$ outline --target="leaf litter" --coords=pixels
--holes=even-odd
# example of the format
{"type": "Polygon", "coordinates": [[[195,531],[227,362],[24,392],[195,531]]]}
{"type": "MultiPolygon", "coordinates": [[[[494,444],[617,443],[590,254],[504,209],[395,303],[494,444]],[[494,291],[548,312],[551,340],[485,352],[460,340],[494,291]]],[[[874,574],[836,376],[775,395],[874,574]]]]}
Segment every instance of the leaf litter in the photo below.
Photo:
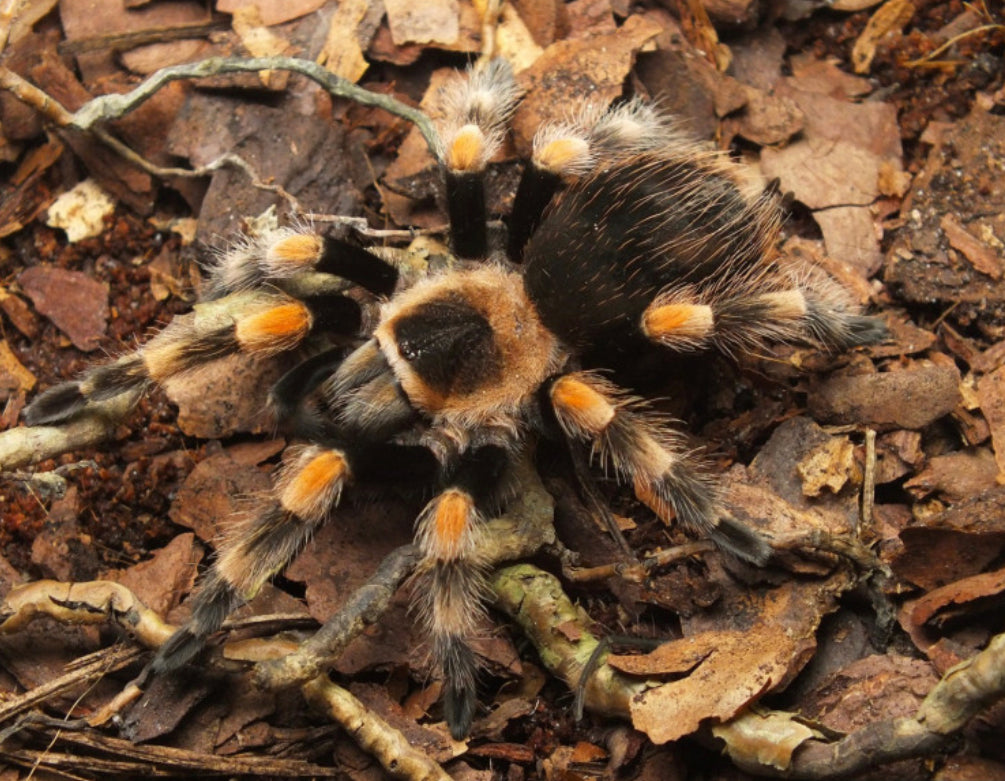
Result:
{"type": "MultiPolygon", "coordinates": [[[[679,739],[718,724],[723,731],[765,706],[802,712],[806,728],[769,730],[775,767],[785,767],[802,742],[913,713],[941,675],[1001,634],[1002,476],[1005,453],[1001,287],[1005,237],[996,171],[1002,166],[1002,21],[987,4],[868,2],[822,14],[792,0],[782,14],[803,21],[733,29],[723,23],[756,18],[752,3],[707,3],[717,34],[681,3],[650,10],[583,1],[502,8],[497,45],[525,69],[515,143],[522,149],[540,118],[569,111],[571,96],[587,93],[606,104],[630,88],[684,112],[690,129],[756,161],[793,198],[792,247],[815,257],[890,323],[893,343],[834,358],[793,347],[772,365],[746,359],[739,370],[715,364],[716,392],[680,409],[721,467],[728,501],[738,516],[772,534],[859,534],[892,573],[875,591],[900,607],[891,645],[877,637],[878,618],[848,595],[861,577],[835,557],[793,555],[786,572],[749,570],[711,557],[681,559],[637,585],[608,576],[606,590],[568,583],[591,619],[564,625],[567,639],[619,627],[666,642],[647,656],[611,656],[611,664],[647,685],[631,702],[631,723],[655,743],[671,742],[668,756],[635,741],[616,767],[646,776],[672,756],[679,768],[729,761],[679,739]],[[872,515],[861,518],[863,489],[876,494],[872,515]],[[879,432],[869,457],[865,429],[879,432]]],[[[81,369],[96,349],[117,353],[185,307],[194,264],[192,250],[153,223],[197,216],[197,243],[216,243],[272,204],[287,213],[292,203],[226,167],[203,179],[148,176],[78,132],[60,131],[44,141],[38,119],[4,92],[4,155],[20,174],[3,185],[4,212],[3,346],[12,379],[0,388],[17,411],[36,379],[46,386],[81,369]],[[42,209],[90,174],[119,203],[101,235],[74,243],[38,221],[42,209]],[[59,291],[67,284],[89,292],[78,306],[59,291]]],[[[77,452],[54,463],[92,462],[71,473],[71,492],[43,510],[27,480],[5,476],[2,567],[12,578],[115,579],[177,621],[203,551],[244,496],[264,489],[281,442],[249,445],[237,425],[262,404],[260,369],[235,363],[208,369],[198,385],[141,401],[112,450],[77,452]],[[222,406],[204,409],[201,401],[223,386],[234,390],[222,406]],[[193,450],[187,436],[220,441],[193,450]]],[[[360,52],[337,66],[370,88],[429,105],[442,69],[479,50],[482,28],[466,3],[341,10],[320,2],[216,6],[215,13],[182,4],[141,4],[140,10],[63,0],[11,37],[2,62],[74,109],[96,94],[127,89],[139,73],[212,54],[292,53],[313,58],[350,36],[360,52]],[[184,40],[150,42],[142,36],[200,24],[214,27],[184,40]],[[56,46],[82,46],[67,69],[56,46]]],[[[300,78],[263,74],[172,85],[114,127],[127,143],[155,163],[203,165],[232,152],[313,212],[363,215],[404,225],[420,212],[435,226],[432,160],[401,120],[341,104],[300,78]]],[[[574,724],[562,688],[546,680],[511,631],[483,644],[489,671],[480,699],[504,712],[464,749],[448,742],[430,709],[435,700],[403,597],[349,649],[336,668],[362,700],[413,738],[457,774],[490,776],[493,755],[513,778],[598,773],[606,758],[594,721],[574,724]]],[[[349,776],[369,775],[371,762],[326,723],[308,716],[295,690],[262,698],[231,677],[165,687],[129,724],[133,736],[191,752],[252,757],[280,753],[321,773],[336,758],[349,776]]],[[[415,508],[408,498],[379,498],[342,509],[309,549],[243,613],[326,619],[398,542],[407,542],[415,508]]],[[[0,671],[5,691],[32,689],[102,643],[94,628],[70,628],[47,620],[0,641],[4,659],[34,659],[0,671]]],[[[634,520],[628,543],[643,558],[684,539],[649,522],[635,499],[601,484],[616,513],[634,520]]],[[[953,755],[944,772],[1003,770],[1000,712],[966,733],[980,755],[953,755]]],[[[53,713],[94,711],[122,684],[111,678],[82,698],[64,696],[47,704],[53,713]]],[[[756,767],[763,747],[724,737],[740,767],[756,767]]],[[[509,149],[497,163],[497,211],[505,210],[509,149]]],[[[621,554],[599,546],[580,555],[604,565],[621,554]]],[[[567,492],[558,515],[590,515],[567,492]]],[[[309,630],[293,621],[283,638],[293,646],[309,630]]],[[[687,399],[690,391],[670,385],[668,398],[687,399]]]]}

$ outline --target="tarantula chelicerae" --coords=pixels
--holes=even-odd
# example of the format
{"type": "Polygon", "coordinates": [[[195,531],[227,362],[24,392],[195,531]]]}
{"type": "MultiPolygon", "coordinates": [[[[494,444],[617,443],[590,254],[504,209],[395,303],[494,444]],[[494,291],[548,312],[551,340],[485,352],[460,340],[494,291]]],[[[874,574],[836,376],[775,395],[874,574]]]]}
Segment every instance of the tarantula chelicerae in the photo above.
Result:
{"type": "Polygon", "coordinates": [[[441,150],[456,266],[409,285],[393,264],[350,242],[287,228],[248,241],[218,259],[202,298],[222,302],[212,318],[176,320],[137,351],[39,395],[24,416],[30,425],[59,423],[85,410],[86,406],[164,379],[237,351],[268,355],[299,349],[311,335],[365,333],[356,350],[327,349],[303,360],[271,389],[275,413],[297,445],[287,454],[272,497],[262,500],[253,518],[230,529],[194,601],[191,617],[155,656],[153,670],[176,668],[191,659],[228,614],[288,563],[353,483],[391,472],[431,481],[438,489],[417,520],[417,542],[423,553],[421,598],[435,660],[444,672],[446,716],[454,736],[465,736],[473,719],[476,660],[467,640],[481,608],[480,536],[483,520],[501,501],[508,466],[531,432],[567,440],[572,447],[584,442],[665,521],[674,518],[739,558],[764,564],[771,550],[761,537],[720,513],[715,488],[666,422],[616,383],[639,358],[705,349],[743,350],[772,341],[803,340],[840,348],[877,341],[884,332],[878,321],[855,314],[834,282],[811,270],[784,268],[773,255],[780,220],[773,196],[747,183],[740,167],[687,141],[654,109],[636,100],[605,112],[584,109],[574,120],[540,129],[514,201],[505,253],[489,249],[482,175],[519,96],[509,69],[498,60],[477,69],[448,89],[441,150]],[[367,327],[367,300],[381,302],[375,326],[367,327]],[[345,279],[366,292],[345,295],[345,279]]]}

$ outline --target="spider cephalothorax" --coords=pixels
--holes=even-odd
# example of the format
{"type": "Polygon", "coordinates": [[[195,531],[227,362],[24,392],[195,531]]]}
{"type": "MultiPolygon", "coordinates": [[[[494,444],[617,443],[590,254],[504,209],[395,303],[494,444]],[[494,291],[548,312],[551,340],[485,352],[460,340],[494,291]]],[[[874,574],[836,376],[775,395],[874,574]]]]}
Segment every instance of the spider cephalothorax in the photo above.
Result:
{"type": "Polygon", "coordinates": [[[773,341],[804,340],[841,348],[877,340],[884,331],[877,322],[852,312],[841,289],[816,271],[786,268],[773,255],[779,218],[773,196],[750,184],[740,167],[681,138],[666,117],[637,101],[603,112],[587,109],[570,122],[541,129],[516,197],[505,254],[489,248],[482,176],[518,96],[508,68],[494,61],[450,88],[441,151],[456,265],[416,282],[407,281],[394,264],[348,242],[290,228],[269,232],[221,257],[205,287],[203,312],[174,322],[139,350],[42,394],[25,413],[29,424],[59,423],[103,399],[173,376],[237,350],[267,355],[305,348],[331,334],[359,334],[359,347],[320,349],[294,368],[271,391],[275,412],[297,444],[288,450],[273,493],[250,518],[229,530],[194,602],[191,618],[155,656],[154,670],[178,667],[192,657],[233,608],[250,597],[298,551],[352,483],[390,473],[430,481],[438,491],[418,517],[416,538],[423,554],[421,600],[435,659],[444,672],[446,716],[456,737],[468,732],[474,708],[475,658],[467,642],[482,607],[482,520],[499,506],[507,468],[533,432],[587,446],[657,514],[713,539],[725,551],[752,562],[765,563],[771,550],[762,538],[721,513],[714,486],[663,419],[617,384],[640,357],[711,348],[731,352],[773,341]]]}

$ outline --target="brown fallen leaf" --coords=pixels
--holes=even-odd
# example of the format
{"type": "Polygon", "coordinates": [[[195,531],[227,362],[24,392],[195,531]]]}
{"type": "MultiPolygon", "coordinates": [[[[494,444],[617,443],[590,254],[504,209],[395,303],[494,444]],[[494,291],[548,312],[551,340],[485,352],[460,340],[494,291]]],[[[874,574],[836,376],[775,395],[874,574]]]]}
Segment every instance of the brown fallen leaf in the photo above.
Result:
{"type": "Polygon", "coordinates": [[[913,524],[898,532],[903,546],[892,558],[889,564],[897,576],[926,590],[932,590],[981,572],[1005,550],[1005,488],[999,486],[978,496],[959,502],[940,515],[926,520],[924,525],[913,524]]]}
{"type": "Polygon", "coordinates": [[[867,726],[875,720],[912,716],[939,679],[929,662],[892,653],[886,654],[872,654],[854,661],[831,674],[799,701],[801,715],[832,730],[848,733],[867,726]]]}
{"type": "Polygon", "coordinates": [[[257,443],[253,446],[237,445],[202,460],[189,474],[172,503],[169,513],[171,520],[178,525],[192,529],[201,540],[210,541],[217,539],[221,530],[220,524],[237,519],[243,511],[248,512],[248,498],[257,493],[269,491],[272,485],[267,473],[252,467],[277,453],[283,446],[281,439],[263,443],[257,443]]]}
{"type": "Polygon", "coordinates": [[[155,551],[153,557],[124,570],[109,571],[101,574],[101,579],[118,583],[127,588],[141,602],[160,616],[167,616],[170,610],[177,605],[182,596],[191,592],[196,579],[201,552],[194,543],[196,535],[189,533],[177,534],[164,548],[155,551]]]}
{"type": "Polygon", "coordinates": [[[532,66],[518,75],[518,82],[526,94],[513,119],[512,126],[517,149],[526,149],[538,127],[546,121],[564,119],[570,108],[570,96],[589,95],[595,107],[604,108],[621,95],[624,82],[639,50],[652,42],[662,31],[662,26],[647,17],[636,15],[628,18],[616,33],[603,34],[584,39],[559,41],[548,47],[532,66]]]}
{"type": "Polygon", "coordinates": [[[325,4],[325,0],[219,0],[215,5],[217,11],[229,14],[233,14],[243,9],[250,7],[256,8],[264,25],[271,26],[281,24],[306,15],[315,12],[325,4]]]}
{"type": "MultiPolygon", "coordinates": [[[[209,11],[200,4],[178,2],[166,3],[151,3],[147,6],[124,13],[122,0],[59,0],[59,19],[67,41],[75,41],[104,35],[209,22],[209,11]]],[[[120,62],[136,72],[149,73],[159,68],[198,58],[208,47],[203,40],[190,39],[149,45],[121,52],[111,47],[96,51],[77,54],[76,61],[84,82],[89,86],[100,80],[121,75],[120,62]]]]}
{"type": "Polygon", "coordinates": [[[98,348],[106,331],[109,314],[108,285],[93,279],[90,275],[51,266],[35,266],[25,270],[18,278],[19,283],[33,303],[37,311],[52,321],[81,351],[90,352],[98,348]]]}
{"type": "Polygon", "coordinates": [[[633,725],[659,744],[691,734],[707,719],[728,720],[767,692],[784,687],[812,657],[816,645],[815,632],[822,617],[835,607],[835,596],[850,583],[847,575],[838,574],[822,582],[806,584],[791,582],[769,591],[747,593],[729,611],[743,618],[744,627],[695,635],[695,642],[711,650],[686,677],[647,690],[634,697],[630,705],[633,725]]]}
{"type": "Polygon", "coordinates": [[[877,223],[870,207],[880,194],[880,169],[900,170],[902,153],[895,105],[876,101],[859,103],[820,92],[819,74],[811,73],[804,84],[800,78],[786,78],[775,90],[776,97],[787,97],[795,103],[805,119],[802,136],[782,149],[764,148],[760,156],[765,176],[779,178],[783,190],[792,192],[797,199],[814,211],[814,218],[820,226],[829,255],[852,266],[863,276],[871,276],[882,264],[877,223]]]}
{"type": "Polygon", "coordinates": [[[947,501],[954,503],[979,495],[997,485],[996,479],[998,471],[994,456],[988,448],[975,448],[932,457],[923,470],[904,483],[903,487],[919,499],[923,498],[933,493],[937,493],[947,501]]]}
{"type": "Polygon", "coordinates": [[[1005,569],[1001,569],[972,576],[933,590],[916,600],[905,603],[903,611],[903,620],[915,627],[929,626],[934,629],[944,628],[949,622],[958,621],[966,613],[982,609],[980,602],[993,597],[1000,597],[1005,590],[1005,569]]]}
{"type": "Polygon", "coordinates": [[[421,3],[415,3],[410,0],[385,0],[384,4],[393,40],[396,45],[412,43],[453,45],[458,39],[460,34],[459,5],[457,0],[425,0],[421,3]]]}
{"type": "Polygon", "coordinates": [[[168,396],[179,408],[177,424],[186,435],[211,439],[220,438],[239,432],[263,433],[274,430],[274,424],[268,409],[268,391],[282,375],[283,367],[274,361],[243,355],[235,355],[225,357],[197,370],[166,381],[163,385],[168,396]]]}

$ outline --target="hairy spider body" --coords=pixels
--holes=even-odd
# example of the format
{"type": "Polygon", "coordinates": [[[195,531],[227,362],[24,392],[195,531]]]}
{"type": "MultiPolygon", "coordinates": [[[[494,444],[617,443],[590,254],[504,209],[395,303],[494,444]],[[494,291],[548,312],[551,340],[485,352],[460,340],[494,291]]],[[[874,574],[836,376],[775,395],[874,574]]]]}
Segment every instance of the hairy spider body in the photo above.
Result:
{"type": "Polygon", "coordinates": [[[496,63],[476,71],[450,93],[441,151],[457,266],[412,284],[392,264],[346,241],[286,228],[246,242],[220,258],[207,284],[201,313],[173,323],[138,351],[42,394],[25,413],[29,424],[57,423],[86,410],[88,404],[165,379],[232,352],[275,354],[297,348],[313,335],[363,333],[356,349],[327,348],[296,365],[272,390],[273,407],[293,440],[272,492],[252,515],[228,531],[193,603],[192,617],[156,654],[153,670],[174,669],[192,658],[233,609],[284,567],[330,513],[347,486],[394,471],[399,478],[433,482],[438,491],[418,516],[415,538],[423,554],[417,591],[436,663],[444,673],[446,718],[455,737],[466,735],[474,713],[475,656],[467,642],[481,614],[484,563],[479,550],[484,521],[505,500],[508,467],[532,431],[584,444],[662,518],[712,538],[725,552],[764,564],[771,552],[764,539],[722,513],[714,485],[668,423],[620,386],[638,355],[716,348],[730,353],[777,340],[804,340],[841,348],[881,339],[882,326],[851,311],[840,288],[816,272],[786,269],[773,256],[780,218],[773,197],[750,185],[737,165],[681,139],[665,118],[637,101],[605,113],[586,110],[576,120],[541,131],[513,206],[506,258],[488,247],[481,175],[517,97],[508,69],[496,63]],[[380,300],[375,325],[367,313],[380,300]]]}

